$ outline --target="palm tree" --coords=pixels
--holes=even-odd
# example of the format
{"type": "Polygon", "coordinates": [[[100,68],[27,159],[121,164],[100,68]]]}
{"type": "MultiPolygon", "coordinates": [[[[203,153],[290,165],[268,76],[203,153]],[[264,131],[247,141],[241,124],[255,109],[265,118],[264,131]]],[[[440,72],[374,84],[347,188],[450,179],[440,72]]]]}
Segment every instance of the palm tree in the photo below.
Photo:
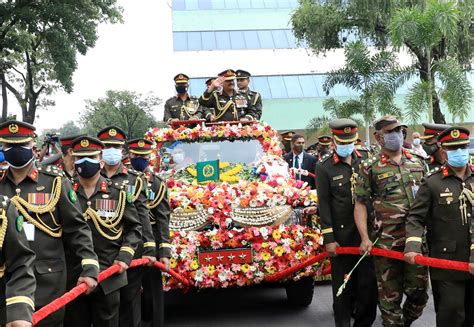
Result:
{"type": "MultiPolygon", "coordinates": [[[[459,64],[457,58],[452,56],[450,49],[457,47],[460,36],[459,25],[463,14],[453,1],[444,2],[431,0],[427,5],[398,10],[394,16],[389,26],[390,37],[393,45],[397,48],[407,45],[409,50],[417,57],[417,63],[410,67],[406,67],[396,72],[396,76],[387,75],[387,85],[391,85],[393,94],[399,86],[419,73],[421,80],[410,87],[406,101],[405,117],[415,123],[419,122],[423,113],[427,113],[429,121],[433,122],[433,114],[434,102],[442,100],[455,121],[457,119],[463,121],[469,112],[470,108],[472,92],[470,84],[463,69],[459,64]],[[446,49],[446,53],[439,53],[440,43],[446,49]]],[[[439,117],[434,117],[436,121],[440,121],[439,117]]]]}
{"type": "Polygon", "coordinates": [[[369,128],[371,123],[377,114],[393,114],[397,116],[401,116],[401,110],[394,105],[391,86],[384,83],[383,74],[397,70],[395,55],[387,51],[377,51],[372,55],[368,48],[362,41],[357,41],[347,45],[345,49],[346,65],[342,68],[330,72],[323,85],[323,89],[328,96],[330,91],[336,84],[341,84],[359,93],[358,98],[350,99],[342,103],[333,98],[325,100],[323,106],[329,116],[316,117],[311,120],[306,127],[310,133],[314,133],[317,129],[324,128],[325,124],[333,119],[340,118],[352,118],[359,122],[362,117],[362,123],[365,127],[365,138],[368,145],[370,142],[370,133],[369,128]]]}

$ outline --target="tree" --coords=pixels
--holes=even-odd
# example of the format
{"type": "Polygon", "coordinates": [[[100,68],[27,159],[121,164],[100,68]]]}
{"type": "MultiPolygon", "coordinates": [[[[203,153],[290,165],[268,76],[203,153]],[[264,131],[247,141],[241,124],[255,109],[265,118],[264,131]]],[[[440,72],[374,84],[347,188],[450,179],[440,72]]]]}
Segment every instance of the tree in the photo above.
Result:
{"type": "MultiPolygon", "coordinates": [[[[121,18],[121,8],[116,5],[117,0],[66,0],[62,1],[48,0],[37,1],[19,0],[7,0],[0,3],[0,72],[2,83],[14,96],[21,107],[23,120],[30,123],[34,122],[37,108],[55,105],[48,97],[57,89],[61,88],[70,93],[73,88],[72,75],[77,67],[76,56],[77,52],[85,56],[88,49],[94,46],[97,39],[97,27],[100,22],[118,22],[121,18]]],[[[3,108],[3,118],[5,118],[5,106],[3,108]]]]}
{"type": "Polygon", "coordinates": [[[129,139],[134,138],[142,137],[148,129],[156,126],[157,122],[152,113],[155,108],[161,103],[160,99],[152,94],[144,95],[129,91],[116,91],[110,90],[106,92],[106,97],[95,100],[86,100],[86,109],[80,120],[86,131],[91,135],[96,135],[99,130],[107,126],[115,125],[123,129],[129,139]]]}
{"type": "MultiPolygon", "coordinates": [[[[435,3],[424,0],[332,0],[323,1],[302,0],[300,5],[293,14],[291,20],[294,33],[299,40],[306,42],[316,54],[323,53],[331,49],[342,48],[348,39],[353,37],[361,39],[378,47],[385,47],[391,44],[390,33],[390,26],[395,15],[401,10],[417,8],[421,11],[435,3]]],[[[473,50],[473,36],[474,26],[473,22],[474,2],[466,0],[444,1],[437,6],[439,19],[436,23],[442,32],[446,28],[438,42],[434,42],[428,47],[420,47],[407,39],[402,41],[404,46],[412,53],[415,59],[415,64],[420,80],[425,83],[428,79],[429,63],[435,64],[439,61],[449,57],[454,59],[465,68],[470,67],[473,50]],[[456,21],[456,28],[453,28],[452,20],[456,21]],[[447,25],[443,28],[443,20],[447,25]]],[[[441,110],[437,92],[433,92],[432,97],[434,122],[445,123],[445,118],[441,110]]],[[[433,76],[429,77],[434,80],[433,76]]]]}
{"type": "Polygon", "coordinates": [[[38,141],[40,144],[41,147],[44,141],[44,140],[48,134],[57,134],[59,138],[71,136],[76,135],[83,133],[84,133],[84,130],[77,126],[75,122],[73,121],[68,121],[61,126],[62,127],[57,128],[47,129],[43,130],[42,134],[38,137],[38,141]]]}
{"type": "MultiPolygon", "coordinates": [[[[407,100],[407,115],[413,123],[417,123],[421,117],[421,113],[427,112],[429,121],[433,122],[433,98],[445,103],[454,120],[458,118],[462,121],[469,113],[472,95],[470,84],[463,69],[451,55],[435,60],[432,56],[431,50],[445,40],[455,39],[458,28],[459,20],[458,10],[453,3],[439,3],[431,0],[425,8],[417,7],[406,9],[401,9],[394,15],[389,27],[392,44],[398,48],[406,44],[410,44],[426,57],[426,79],[416,83],[410,88],[407,100]]],[[[407,80],[417,73],[417,69],[407,69],[403,75],[397,79],[399,83],[407,80]]]]}
{"type": "Polygon", "coordinates": [[[326,112],[330,112],[330,116],[317,117],[311,120],[307,128],[313,130],[321,128],[324,124],[333,119],[340,118],[351,118],[355,120],[362,115],[362,124],[365,125],[366,139],[367,144],[371,143],[369,131],[370,122],[374,120],[377,113],[384,114],[392,114],[400,116],[402,111],[394,105],[393,98],[392,89],[386,86],[382,73],[396,70],[395,57],[393,53],[385,51],[381,51],[371,54],[367,46],[361,41],[356,41],[345,46],[345,53],[346,63],[344,67],[330,72],[327,77],[323,85],[323,89],[328,96],[330,91],[336,84],[342,84],[360,94],[357,99],[350,99],[342,103],[332,98],[325,100],[323,105],[326,112]]]}

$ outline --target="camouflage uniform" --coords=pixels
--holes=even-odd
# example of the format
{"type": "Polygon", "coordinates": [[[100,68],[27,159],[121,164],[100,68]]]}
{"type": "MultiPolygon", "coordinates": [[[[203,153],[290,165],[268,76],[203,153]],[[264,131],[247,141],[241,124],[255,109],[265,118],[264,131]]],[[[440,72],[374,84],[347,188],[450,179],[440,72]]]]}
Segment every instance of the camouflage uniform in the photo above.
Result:
{"type": "MultiPolygon", "coordinates": [[[[356,192],[357,200],[364,202],[371,201],[374,207],[375,215],[375,229],[378,233],[379,238],[375,246],[381,248],[403,252],[405,243],[405,222],[408,211],[414,200],[414,196],[424,174],[422,163],[404,148],[399,166],[384,153],[378,154],[364,162],[361,167],[356,192]]],[[[402,326],[410,323],[420,317],[428,299],[427,289],[428,285],[427,267],[405,264],[404,262],[382,257],[374,257],[375,268],[379,294],[379,305],[382,315],[384,326],[402,326]],[[407,297],[402,310],[401,305],[404,292],[407,297]]]]}

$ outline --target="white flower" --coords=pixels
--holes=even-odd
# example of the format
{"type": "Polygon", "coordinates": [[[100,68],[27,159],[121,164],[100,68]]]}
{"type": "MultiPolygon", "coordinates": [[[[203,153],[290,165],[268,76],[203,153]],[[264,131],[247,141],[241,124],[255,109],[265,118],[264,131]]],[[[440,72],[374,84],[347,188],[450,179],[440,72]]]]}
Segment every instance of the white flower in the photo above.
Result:
{"type": "Polygon", "coordinates": [[[194,275],[194,279],[198,282],[202,282],[204,277],[204,274],[202,270],[200,269],[196,271],[194,275]]]}
{"type": "Polygon", "coordinates": [[[262,226],[259,230],[261,235],[263,236],[261,237],[265,237],[268,236],[268,232],[267,228],[263,227],[262,226]]]}
{"type": "Polygon", "coordinates": [[[224,271],[221,271],[218,275],[218,279],[219,277],[220,282],[223,282],[227,280],[227,273],[224,269],[224,271]]]}
{"type": "MultiPolygon", "coordinates": [[[[233,234],[230,232],[229,231],[228,236],[229,238],[233,238],[233,234]]],[[[227,222],[227,219],[226,220],[227,222]]]]}

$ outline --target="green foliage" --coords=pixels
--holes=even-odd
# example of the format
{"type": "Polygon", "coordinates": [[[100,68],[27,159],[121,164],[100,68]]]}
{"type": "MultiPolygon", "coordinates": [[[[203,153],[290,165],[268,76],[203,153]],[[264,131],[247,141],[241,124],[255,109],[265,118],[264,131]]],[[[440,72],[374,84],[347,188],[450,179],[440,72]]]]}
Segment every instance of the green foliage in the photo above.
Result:
{"type": "Polygon", "coordinates": [[[22,109],[23,120],[33,123],[37,107],[54,105],[47,97],[60,87],[67,92],[71,92],[73,88],[72,76],[77,67],[76,54],[86,55],[88,49],[94,46],[98,37],[97,32],[98,24],[102,22],[118,22],[121,18],[121,8],[116,5],[117,0],[45,0],[39,1],[9,0],[0,2],[0,65],[0,70],[7,73],[7,88],[15,97],[22,109]]]}
{"type": "Polygon", "coordinates": [[[115,125],[123,129],[127,135],[127,139],[142,137],[149,128],[156,127],[158,124],[152,113],[155,108],[160,104],[161,100],[152,94],[144,95],[129,91],[118,91],[108,90],[104,98],[100,98],[96,100],[86,100],[86,109],[80,118],[81,123],[89,135],[96,135],[99,130],[107,126],[115,125]]]}

